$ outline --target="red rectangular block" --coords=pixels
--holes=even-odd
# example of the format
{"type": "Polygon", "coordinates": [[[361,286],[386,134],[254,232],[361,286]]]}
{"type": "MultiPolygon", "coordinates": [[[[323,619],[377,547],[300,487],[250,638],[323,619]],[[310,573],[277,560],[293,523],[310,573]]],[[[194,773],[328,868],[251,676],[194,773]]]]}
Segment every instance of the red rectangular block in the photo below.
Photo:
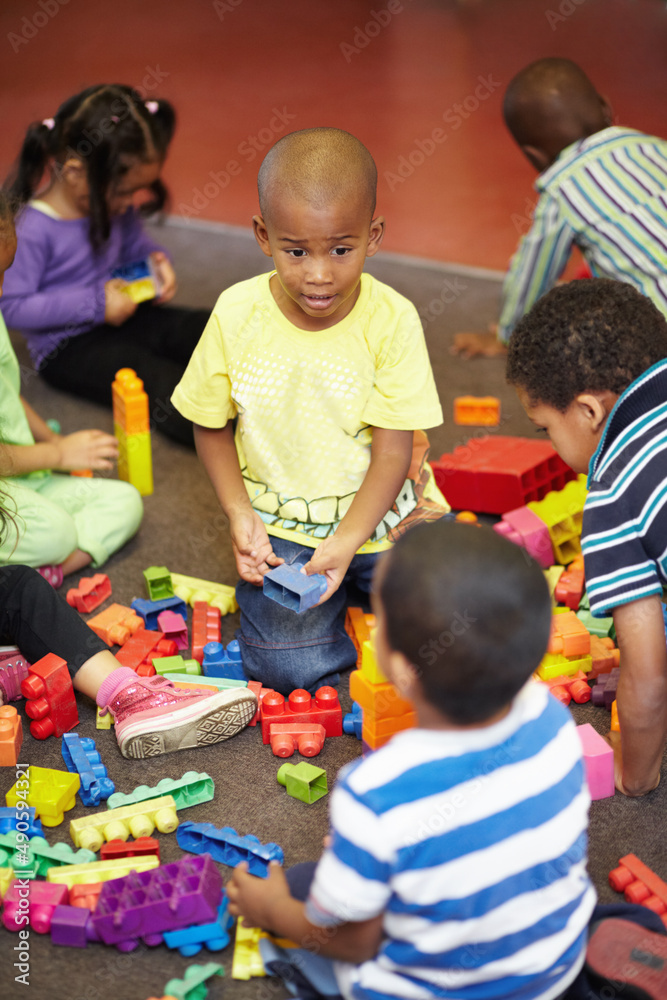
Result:
{"type": "Polygon", "coordinates": [[[21,691],[26,700],[25,712],[33,721],[30,725],[31,735],[37,739],[45,739],[51,735],[60,736],[77,725],[79,721],[73,686],[66,662],[54,654],[49,654],[29,667],[29,676],[22,682],[21,691]]]}
{"type": "Polygon", "coordinates": [[[323,725],[327,736],[342,736],[342,712],[336,691],[331,686],[323,686],[317,690],[313,697],[304,689],[297,689],[292,692],[287,700],[276,691],[269,690],[264,694],[261,705],[262,742],[267,745],[270,741],[270,729],[273,724],[279,723],[283,724],[312,722],[323,725]]]}

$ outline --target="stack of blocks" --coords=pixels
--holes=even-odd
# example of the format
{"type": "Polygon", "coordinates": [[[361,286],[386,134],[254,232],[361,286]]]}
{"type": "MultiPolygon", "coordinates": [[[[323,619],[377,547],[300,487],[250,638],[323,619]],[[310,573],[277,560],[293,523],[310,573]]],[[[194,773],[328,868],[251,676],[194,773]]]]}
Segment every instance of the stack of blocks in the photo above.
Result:
{"type": "Polygon", "coordinates": [[[552,619],[551,635],[545,655],[535,673],[540,680],[548,681],[561,675],[568,677],[581,671],[585,674],[591,673],[592,661],[590,650],[591,644],[591,636],[572,610],[555,609],[552,619]]]}
{"type": "MultiPolygon", "coordinates": [[[[500,520],[493,529],[527,550],[545,569],[554,563],[566,565],[581,554],[580,539],[584,505],[587,493],[585,476],[581,475],[574,479],[572,474],[564,487],[550,491],[538,499],[531,500],[524,506],[504,512],[500,520]]],[[[581,577],[583,584],[583,567],[581,577]]]]}
{"type": "Polygon", "coordinates": [[[143,388],[143,383],[132,369],[125,368],[118,371],[112,385],[114,432],[119,444],[118,470],[119,478],[134,485],[143,497],[153,493],[153,482],[148,397],[143,388]]]}

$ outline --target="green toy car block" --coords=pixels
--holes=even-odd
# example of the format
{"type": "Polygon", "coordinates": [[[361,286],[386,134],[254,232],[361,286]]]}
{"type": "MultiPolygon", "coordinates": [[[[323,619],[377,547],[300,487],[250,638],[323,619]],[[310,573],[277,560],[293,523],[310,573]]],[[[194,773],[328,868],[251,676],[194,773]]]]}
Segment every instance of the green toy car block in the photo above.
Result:
{"type": "Polygon", "coordinates": [[[177,655],[154,658],[152,662],[155,672],[163,676],[170,674],[176,674],[180,675],[180,680],[184,679],[184,675],[201,675],[201,666],[197,660],[193,659],[189,659],[185,660],[179,653],[177,655]]]}
{"type": "Polygon", "coordinates": [[[224,975],[224,969],[222,965],[210,962],[204,965],[192,964],[186,968],[183,979],[171,979],[164,987],[165,996],[172,996],[180,1000],[203,1000],[209,992],[205,984],[206,980],[216,975],[220,976],[224,975]]]}
{"type": "MultiPolygon", "coordinates": [[[[232,678],[226,678],[208,677],[204,675],[190,678],[186,675],[171,672],[162,674],[166,679],[176,683],[191,680],[199,687],[210,687],[219,690],[231,688],[248,687],[248,682],[240,679],[232,678]]],[[[157,666],[159,659],[153,662],[157,666]]]]}
{"type": "Polygon", "coordinates": [[[212,800],[214,796],[214,782],[212,777],[205,772],[190,771],[186,773],[179,779],[164,778],[159,781],[156,786],[150,787],[143,785],[138,786],[130,793],[115,792],[107,801],[108,808],[113,809],[124,806],[128,806],[167,795],[171,795],[175,801],[176,809],[182,809],[212,800]]]}
{"type": "Polygon", "coordinates": [[[326,772],[322,769],[304,761],[297,764],[286,763],[281,766],[277,773],[277,781],[284,786],[289,795],[306,803],[311,804],[326,795],[328,790],[326,772]]]}
{"type": "Polygon", "coordinates": [[[174,589],[170,572],[165,566],[152,566],[143,571],[147,591],[149,600],[154,601],[160,600],[174,596],[174,589]]]}
{"type": "Polygon", "coordinates": [[[50,846],[44,837],[34,836],[26,843],[16,830],[0,836],[0,864],[7,864],[13,868],[18,878],[24,879],[43,878],[49,869],[69,865],[87,864],[97,860],[96,853],[86,849],[74,850],[70,844],[60,842],[50,846]]]}

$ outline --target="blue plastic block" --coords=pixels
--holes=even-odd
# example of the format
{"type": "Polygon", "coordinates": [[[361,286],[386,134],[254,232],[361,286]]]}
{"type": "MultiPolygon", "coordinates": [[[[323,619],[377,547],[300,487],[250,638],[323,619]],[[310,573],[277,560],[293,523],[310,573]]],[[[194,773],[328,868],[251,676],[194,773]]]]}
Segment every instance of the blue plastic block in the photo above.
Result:
{"type": "Polygon", "coordinates": [[[355,735],[357,739],[362,740],[363,711],[361,707],[357,702],[352,702],[352,712],[346,714],[343,719],[343,732],[355,735]]]}
{"type": "Polygon", "coordinates": [[[263,581],[263,593],[272,600],[285,607],[299,614],[317,604],[327,588],[326,576],[320,574],[306,575],[301,572],[301,566],[297,564],[281,564],[265,574],[263,581]]]}
{"type": "Polygon", "coordinates": [[[35,816],[35,808],[25,806],[19,803],[14,807],[4,807],[0,808],[0,835],[5,834],[18,829],[18,824],[21,824],[21,832],[25,834],[28,838],[35,836],[43,836],[43,832],[41,820],[35,816]]]}
{"type": "Polygon", "coordinates": [[[194,925],[189,927],[171,931],[167,931],[163,933],[164,943],[171,949],[178,949],[182,957],[192,957],[200,952],[204,945],[210,951],[218,951],[224,949],[229,943],[230,937],[228,932],[234,922],[234,918],[228,914],[228,900],[224,894],[218,910],[216,921],[204,924],[194,925]]]}
{"type": "Polygon", "coordinates": [[[108,776],[106,767],[102,764],[100,755],[97,751],[95,741],[90,738],[82,738],[73,733],[64,733],[62,739],[61,753],[66,766],[69,772],[78,773],[80,778],[79,794],[84,805],[89,806],[97,806],[101,801],[109,798],[115,792],[115,785],[108,776]]]}
{"type": "Polygon", "coordinates": [[[157,619],[159,614],[165,610],[172,610],[174,613],[181,614],[186,620],[187,616],[187,606],[185,601],[175,596],[156,601],[151,601],[144,599],[134,599],[131,603],[131,608],[144,620],[146,630],[159,631],[157,619]]]}
{"type": "Polygon", "coordinates": [[[177,842],[182,849],[195,854],[210,853],[214,860],[232,868],[244,861],[248,863],[249,873],[261,877],[267,877],[270,861],[277,861],[282,864],[285,857],[280,846],[274,843],[263,844],[253,835],[240,836],[234,829],[228,827],[216,828],[213,824],[205,823],[197,824],[186,822],[180,824],[177,830],[177,842]]]}
{"type": "Polygon", "coordinates": [[[218,642],[207,643],[203,648],[202,672],[204,676],[233,679],[246,680],[241,661],[240,650],[237,640],[232,640],[225,651],[223,644],[218,642]],[[233,645],[237,648],[232,649],[230,656],[230,649],[233,645]]]}

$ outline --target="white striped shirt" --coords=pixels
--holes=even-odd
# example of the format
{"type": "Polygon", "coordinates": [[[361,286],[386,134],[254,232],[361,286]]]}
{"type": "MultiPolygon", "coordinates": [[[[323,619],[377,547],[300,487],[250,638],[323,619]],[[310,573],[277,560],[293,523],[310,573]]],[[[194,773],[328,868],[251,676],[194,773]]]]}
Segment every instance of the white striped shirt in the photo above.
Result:
{"type": "Polygon", "coordinates": [[[307,906],[308,918],[322,926],[366,920],[383,913],[383,941],[377,957],[358,966],[337,964],[338,982],[345,996],[365,1000],[394,997],[430,1000],[434,997],[482,1000],[548,1000],[559,995],[575,977],[583,960],[587,927],[596,897],[586,871],[588,795],[578,736],[570,715],[542,686],[530,682],[517,696],[507,716],[490,727],[458,731],[412,729],[397,735],[385,747],[342,772],[331,802],[332,843],[318,865],[307,906]]]}
{"type": "Polygon", "coordinates": [[[512,261],[505,281],[499,327],[499,338],[507,342],[515,325],[537,300],[551,288],[563,271],[574,244],[581,249],[595,277],[606,277],[630,283],[649,298],[667,316],[667,141],[625,128],[609,127],[573,144],[562,151],[557,160],[538,177],[535,186],[540,195],[530,231],[524,236],[512,261]]]}

